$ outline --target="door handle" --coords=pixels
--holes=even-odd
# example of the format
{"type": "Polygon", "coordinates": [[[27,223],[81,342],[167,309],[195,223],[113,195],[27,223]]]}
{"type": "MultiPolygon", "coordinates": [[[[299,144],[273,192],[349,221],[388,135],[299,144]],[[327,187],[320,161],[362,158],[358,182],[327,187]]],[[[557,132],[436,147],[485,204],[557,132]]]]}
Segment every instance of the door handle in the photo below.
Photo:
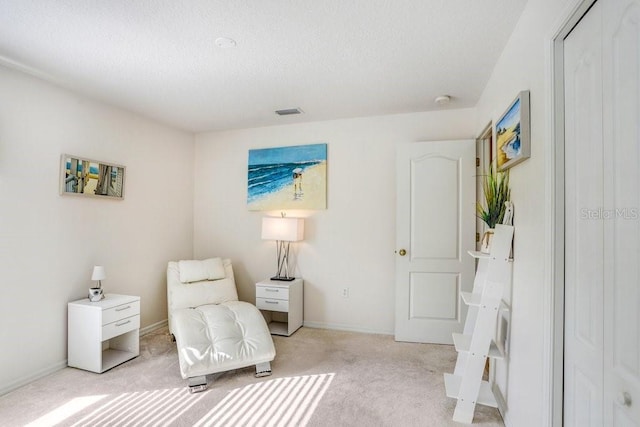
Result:
{"type": "Polygon", "coordinates": [[[398,252],[400,256],[405,256],[406,254],[406,250],[404,249],[400,249],[398,252]]]}

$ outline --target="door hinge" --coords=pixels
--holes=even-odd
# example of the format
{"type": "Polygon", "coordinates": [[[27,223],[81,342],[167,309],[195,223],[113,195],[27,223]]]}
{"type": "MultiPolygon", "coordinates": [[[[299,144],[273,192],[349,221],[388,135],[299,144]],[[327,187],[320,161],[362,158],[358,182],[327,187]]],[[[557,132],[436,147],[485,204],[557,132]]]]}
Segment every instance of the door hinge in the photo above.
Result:
{"type": "Polygon", "coordinates": [[[480,165],[480,160],[477,156],[476,158],[476,167],[479,167],[480,165]]]}
{"type": "Polygon", "coordinates": [[[480,240],[480,234],[476,232],[476,242],[479,242],[480,240]]]}

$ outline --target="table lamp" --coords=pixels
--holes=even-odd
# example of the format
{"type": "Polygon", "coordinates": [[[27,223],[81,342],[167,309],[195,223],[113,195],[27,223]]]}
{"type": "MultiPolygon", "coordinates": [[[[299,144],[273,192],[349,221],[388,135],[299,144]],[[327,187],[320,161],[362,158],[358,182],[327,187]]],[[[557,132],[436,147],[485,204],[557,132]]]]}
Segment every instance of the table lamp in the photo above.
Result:
{"type": "Polygon", "coordinates": [[[300,241],[303,240],[304,228],[304,220],[301,218],[287,218],[283,213],[282,217],[265,217],[262,221],[262,231],[261,236],[263,240],[275,240],[277,249],[277,274],[270,280],[287,281],[291,281],[296,278],[289,276],[289,256],[290,242],[300,241]]]}
{"type": "Polygon", "coordinates": [[[94,266],[91,279],[98,282],[98,287],[93,287],[89,289],[89,299],[91,302],[95,302],[99,301],[104,298],[103,291],[101,285],[101,280],[106,279],[106,275],[105,270],[103,266],[94,266]]]}

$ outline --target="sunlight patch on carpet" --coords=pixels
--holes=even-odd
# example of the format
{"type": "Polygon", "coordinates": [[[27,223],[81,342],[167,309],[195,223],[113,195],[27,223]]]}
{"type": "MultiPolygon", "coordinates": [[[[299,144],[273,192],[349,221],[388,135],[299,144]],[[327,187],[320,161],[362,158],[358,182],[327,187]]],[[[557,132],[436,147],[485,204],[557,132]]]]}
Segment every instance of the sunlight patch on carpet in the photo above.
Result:
{"type": "Polygon", "coordinates": [[[305,426],[308,422],[335,375],[334,373],[324,374],[279,378],[247,386],[234,390],[208,413],[194,425],[194,427],[217,426],[305,426]]]}
{"type": "MultiPolygon", "coordinates": [[[[56,424],[75,415],[93,403],[103,399],[103,404],[96,408],[90,410],[71,426],[115,426],[134,425],[145,426],[168,425],[186,412],[194,405],[207,395],[207,392],[196,394],[192,394],[185,388],[170,389],[156,390],[125,393],[114,395],[103,395],[87,401],[81,399],[89,399],[95,396],[74,399],[86,403],[81,407],[76,406],[73,411],[67,411],[65,418],[60,418],[60,414],[68,404],[64,405],[48,414],[58,415],[56,424]]],[[[45,418],[43,417],[35,422],[45,418]]],[[[48,423],[52,425],[56,423],[48,423]]]]}
{"type": "Polygon", "coordinates": [[[63,405],[53,410],[34,421],[26,425],[26,427],[38,427],[51,426],[57,424],[81,411],[87,407],[106,397],[108,395],[96,395],[94,396],[88,396],[75,398],[63,405]]]}

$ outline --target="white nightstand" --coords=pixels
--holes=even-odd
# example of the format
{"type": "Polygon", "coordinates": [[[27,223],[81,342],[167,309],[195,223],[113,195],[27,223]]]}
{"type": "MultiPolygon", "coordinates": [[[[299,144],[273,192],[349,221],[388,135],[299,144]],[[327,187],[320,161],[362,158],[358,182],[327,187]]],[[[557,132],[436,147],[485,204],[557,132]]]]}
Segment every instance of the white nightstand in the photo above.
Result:
{"type": "Polygon", "coordinates": [[[278,281],[267,279],[256,283],[256,305],[263,313],[267,321],[271,333],[275,335],[289,336],[303,325],[303,281],[300,277],[290,282],[284,281],[278,281]]]}
{"type": "Polygon", "coordinates": [[[68,365],[97,373],[101,373],[139,355],[140,301],[140,297],[112,294],[106,294],[104,299],[98,302],[90,302],[88,298],[68,303],[68,365]]]}

